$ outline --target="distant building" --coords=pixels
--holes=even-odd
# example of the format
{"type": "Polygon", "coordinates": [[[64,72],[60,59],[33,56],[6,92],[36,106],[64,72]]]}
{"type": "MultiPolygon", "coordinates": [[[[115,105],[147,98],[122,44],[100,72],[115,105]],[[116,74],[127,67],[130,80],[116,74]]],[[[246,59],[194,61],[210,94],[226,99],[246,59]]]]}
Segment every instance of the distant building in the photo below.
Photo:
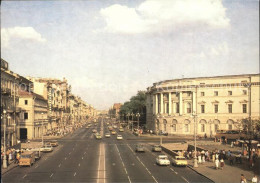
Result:
{"type": "Polygon", "coordinates": [[[242,128],[241,124],[241,120],[246,118],[259,119],[260,109],[259,110],[260,102],[259,98],[260,94],[260,74],[248,74],[246,75],[237,75],[209,77],[189,78],[169,80],[154,83],[153,86],[147,89],[147,101],[146,105],[147,115],[147,128],[157,131],[165,131],[171,134],[194,134],[195,120],[197,121],[197,134],[202,135],[206,134],[209,136],[215,134],[218,129],[229,130],[242,128]]]}
{"type": "Polygon", "coordinates": [[[121,103],[116,103],[114,104],[113,105],[109,110],[108,113],[111,118],[114,118],[119,119],[120,117],[120,113],[119,115],[120,109],[122,105],[121,103]]]}

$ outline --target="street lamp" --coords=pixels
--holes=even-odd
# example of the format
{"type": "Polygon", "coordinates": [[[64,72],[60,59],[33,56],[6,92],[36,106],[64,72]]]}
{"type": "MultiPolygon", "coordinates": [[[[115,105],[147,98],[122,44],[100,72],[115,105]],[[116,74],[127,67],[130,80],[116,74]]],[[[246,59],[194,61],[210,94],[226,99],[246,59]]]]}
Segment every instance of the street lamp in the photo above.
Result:
{"type": "Polygon", "coordinates": [[[4,115],[3,116],[4,120],[3,118],[4,122],[4,155],[3,164],[3,168],[7,168],[7,164],[6,153],[6,110],[4,110],[3,113],[4,115]]]}
{"type": "Polygon", "coordinates": [[[43,113],[41,113],[42,117],[42,146],[44,146],[43,135],[43,113]]]}
{"type": "Polygon", "coordinates": [[[197,168],[198,167],[197,156],[197,144],[196,140],[197,134],[197,118],[196,120],[197,115],[195,111],[194,111],[192,115],[194,116],[194,146],[195,150],[194,163],[194,167],[197,168]]]}
{"type": "Polygon", "coordinates": [[[137,112],[136,116],[138,120],[138,127],[137,125],[138,134],[139,136],[139,120],[140,114],[138,113],[137,112]]]}
{"type": "Polygon", "coordinates": [[[132,118],[132,133],[133,131],[133,119],[134,113],[132,112],[131,114],[132,118]]]}
{"type": "Polygon", "coordinates": [[[128,128],[129,130],[129,119],[130,113],[126,113],[128,114],[126,115],[128,120],[127,119],[128,128]]]}

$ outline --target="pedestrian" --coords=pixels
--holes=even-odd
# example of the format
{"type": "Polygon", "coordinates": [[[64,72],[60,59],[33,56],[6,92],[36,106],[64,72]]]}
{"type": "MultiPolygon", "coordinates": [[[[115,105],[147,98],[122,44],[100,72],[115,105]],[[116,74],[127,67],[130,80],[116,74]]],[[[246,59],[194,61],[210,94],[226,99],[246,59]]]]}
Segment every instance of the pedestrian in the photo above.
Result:
{"type": "Polygon", "coordinates": [[[231,147],[232,149],[234,144],[232,140],[231,145],[231,147]]]}
{"type": "Polygon", "coordinates": [[[201,152],[202,163],[205,163],[205,151],[203,149],[201,152]]]}
{"type": "Polygon", "coordinates": [[[219,167],[219,159],[216,159],[215,161],[216,171],[219,167]]]}
{"type": "Polygon", "coordinates": [[[202,161],[201,157],[201,153],[199,151],[198,154],[198,163],[201,163],[202,161]]]}
{"type": "Polygon", "coordinates": [[[215,162],[216,156],[216,155],[213,151],[212,153],[212,162],[215,162]]]}
{"type": "Polygon", "coordinates": [[[221,158],[220,163],[221,168],[223,171],[224,165],[224,160],[222,159],[221,158]]]}
{"type": "Polygon", "coordinates": [[[242,174],[241,173],[241,178],[240,183],[247,183],[245,176],[242,174]]]}
{"type": "Polygon", "coordinates": [[[14,151],[14,163],[17,164],[17,151],[14,151]]]}
{"type": "Polygon", "coordinates": [[[252,179],[252,183],[257,183],[258,179],[257,181],[257,176],[255,174],[254,177],[252,179]]]}

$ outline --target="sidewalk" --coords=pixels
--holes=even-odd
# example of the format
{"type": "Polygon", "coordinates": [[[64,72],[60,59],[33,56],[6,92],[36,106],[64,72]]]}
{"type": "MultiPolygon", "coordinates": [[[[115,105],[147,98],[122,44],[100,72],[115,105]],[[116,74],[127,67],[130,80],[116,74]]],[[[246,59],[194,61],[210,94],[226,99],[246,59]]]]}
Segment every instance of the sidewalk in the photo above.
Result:
{"type": "Polygon", "coordinates": [[[19,165],[17,164],[15,164],[14,161],[11,161],[7,168],[4,169],[2,165],[1,168],[1,175],[2,175],[13,169],[19,165]]]}
{"type": "MultiPolygon", "coordinates": [[[[254,175],[253,171],[245,170],[246,169],[239,167],[241,166],[245,166],[247,165],[242,165],[244,164],[237,166],[238,165],[230,166],[226,160],[223,170],[220,169],[216,170],[215,167],[215,163],[211,162],[206,162],[203,164],[199,164],[199,167],[195,168],[193,166],[193,160],[188,160],[188,167],[192,169],[198,173],[203,175],[207,177],[213,181],[217,183],[231,183],[240,182],[240,178],[241,174],[244,174],[247,181],[249,183],[251,182],[252,178],[254,175]]],[[[258,174],[258,181],[259,179],[260,178],[258,174]]]]}

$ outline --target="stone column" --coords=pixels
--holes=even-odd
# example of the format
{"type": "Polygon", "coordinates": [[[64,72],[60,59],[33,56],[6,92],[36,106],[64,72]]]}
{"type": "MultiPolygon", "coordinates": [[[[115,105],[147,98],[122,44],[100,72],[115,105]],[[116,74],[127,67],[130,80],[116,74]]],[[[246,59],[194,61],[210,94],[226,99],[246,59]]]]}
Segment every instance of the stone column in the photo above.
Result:
{"type": "Polygon", "coordinates": [[[158,96],[159,95],[155,94],[155,113],[157,116],[158,112],[158,96]]]}
{"type": "Polygon", "coordinates": [[[163,93],[160,94],[161,98],[160,103],[161,101],[160,105],[161,111],[160,109],[160,114],[163,114],[164,113],[163,108],[164,108],[163,101],[163,93]]]}
{"type": "Polygon", "coordinates": [[[156,114],[156,95],[153,95],[153,114],[156,114]]]}
{"type": "Polygon", "coordinates": [[[182,92],[179,92],[179,114],[182,115],[183,113],[183,105],[182,96],[182,92]]]}
{"type": "Polygon", "coordinates": [[[171,92],[169,92],[169,98],[168,96],[169,100],[169,114],[172,114],[172,105],[171,96],[171,92]]]}

